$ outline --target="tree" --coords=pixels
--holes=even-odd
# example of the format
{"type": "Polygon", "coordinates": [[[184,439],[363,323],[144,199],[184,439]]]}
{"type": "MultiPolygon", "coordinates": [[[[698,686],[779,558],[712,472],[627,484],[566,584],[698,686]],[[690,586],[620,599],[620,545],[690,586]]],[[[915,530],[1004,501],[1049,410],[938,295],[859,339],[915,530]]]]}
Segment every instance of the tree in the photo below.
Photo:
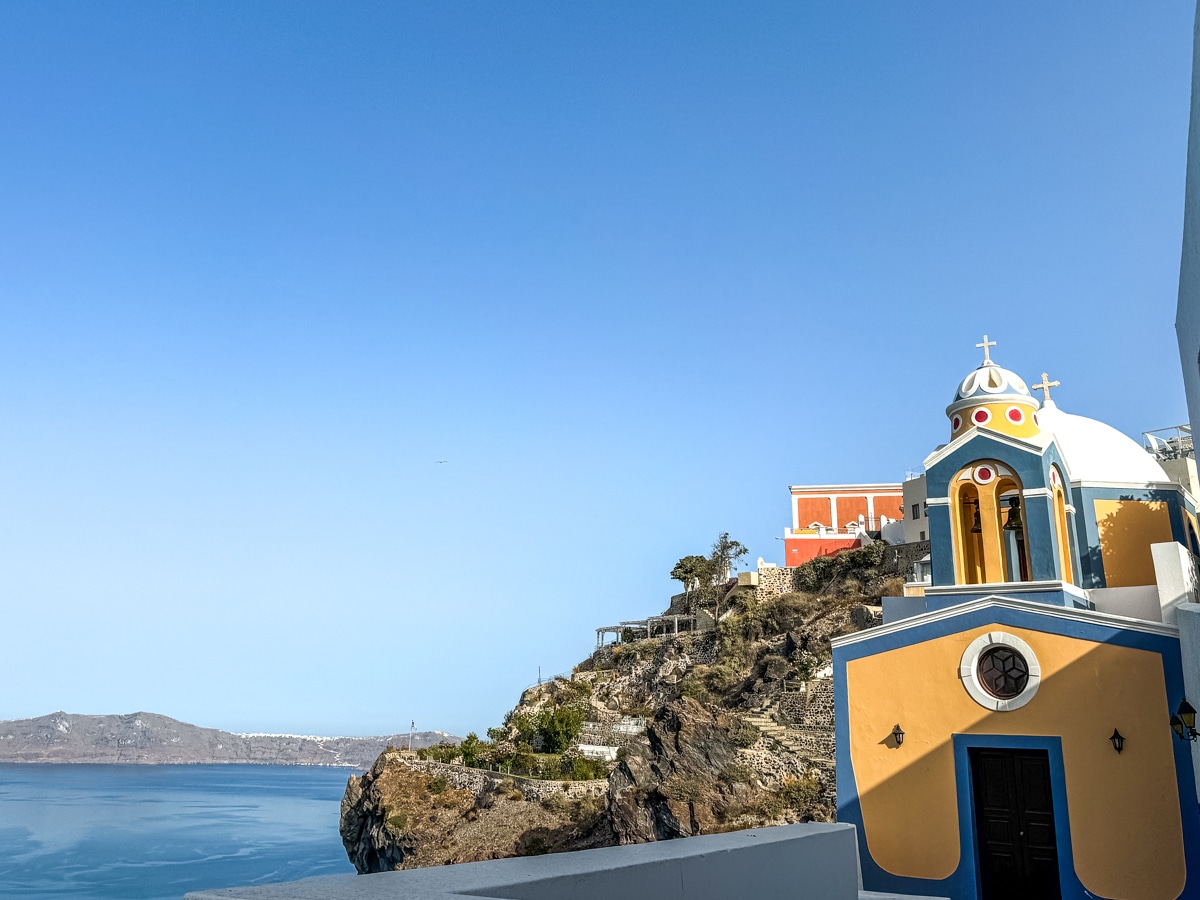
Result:
{"type": "Polygon", "coordinates": [[[728,532],[723,532],[714,543],[708,561],[712,571],[712,578],[714,583],[726,580],[732,569],[736,568],[737,562],[748,553],[748,549],[738,541],[730,539],[728,532]]]}
{"type": "Polygon", "coordinates": [[[683,584],[686,601],[694,587],[704,583],[708,576],[708,560],[701,556],[692,554],[681,558],[675,565],[670,574],[672,579],[678,580],[683,584]]]}
{"type": "Polygon", "coordinates": [[[538,732],[542,738],[544,751],[550,753],[561,753],[567,749],[573,739],[579,732],[585,716],[584,711],[576,707],[556,707],[543,710],[538,717],[538,732]]]}
{"type": "Polygon", "coordinates": [[[459,751],[461,754],[464,766],[471,767],[476,767],[480,760],[480,754],[483,749],[483,744],[475,733],[471,731],[459,746],[459,751]]]}

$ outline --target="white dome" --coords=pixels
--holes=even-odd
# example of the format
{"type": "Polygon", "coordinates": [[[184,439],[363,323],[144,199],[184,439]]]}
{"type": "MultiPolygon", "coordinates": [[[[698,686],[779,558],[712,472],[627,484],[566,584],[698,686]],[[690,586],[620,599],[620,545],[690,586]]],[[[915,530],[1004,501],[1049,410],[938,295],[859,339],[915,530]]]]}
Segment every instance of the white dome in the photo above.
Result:
{"type": "Polygon", "coordinates": [[[1066,463],[1070,480],[1075,481],[1141,484],[1153,482],[1167,482],[1171,480],[1158,462],[1136,442],[1116,429],[1100,421],[1063,412],[1051,401],[1046,401],[1037,415],[1043,436],[1053,436],[1066,463]]]}
{"type": "Polygon", "coordinates": [[[1022,379],[1011,371],[1003,368],[990,361],[986,361],[978,368],[967,375],[957,388],[954,399],[946,411],[948,416],[965,408],[983,403],[1004,402],[1020,402],[1037,408],[1038,402],[1022,379]]]}

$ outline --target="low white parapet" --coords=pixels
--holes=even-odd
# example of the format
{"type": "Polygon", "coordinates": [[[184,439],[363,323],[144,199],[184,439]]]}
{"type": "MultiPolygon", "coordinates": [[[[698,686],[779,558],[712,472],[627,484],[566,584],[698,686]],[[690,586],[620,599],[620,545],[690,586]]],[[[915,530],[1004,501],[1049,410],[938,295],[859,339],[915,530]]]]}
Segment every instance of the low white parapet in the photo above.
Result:
{"type": "Polygon", "coordinates": [[[465,897],[485,897],[506,900],[613,900],[726,900],[745,897],[761,900],[860,900],[856,830],[851,824],[808,823],[627,846],[400,871],[363,876],[328,876],[287,883],[187,893],[185,900],[395,900],[454,900],[465,897]]]}
{"type": "Polygon", "coordinates": [[[606,761],[615,761],[619,748],[615,746],[587,744],[579,744],[578,748],[580,752],[584,757],[606,761]]]}

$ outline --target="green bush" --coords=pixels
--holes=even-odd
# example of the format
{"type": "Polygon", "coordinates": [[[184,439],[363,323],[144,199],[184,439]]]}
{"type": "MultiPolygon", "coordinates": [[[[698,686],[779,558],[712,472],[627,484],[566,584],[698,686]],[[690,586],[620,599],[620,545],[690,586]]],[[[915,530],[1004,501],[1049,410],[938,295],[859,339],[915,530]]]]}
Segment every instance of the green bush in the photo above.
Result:
{"type": "Polygon", "coordinates": [[[845,551],[833,557],[817,557],[799,566],[793,575],[793,583],[799,590],[814,593],[837,592],[839,583],[852,579],[859,582],[867,582],[875,580],[881,576],[880,567],[883,562],[886,545],[880,541],[857,549],[845,551]]]}
{"type": "Polygon", "coordinates": [[[792,665],[787,658],[777,654],[766,654],[761,661],[764,680],[779,681],[784,679],[792,672],[792,665]]]}
{"type": "Polygon", "coordinates": [[[709,667],[704,676],[706,687],[717,694],[727,694],[744,681],[747,675],[746,671],[726,661],[720,661],[709,667]]]}
{"type": "Polygon", "coordinates": [[[779,793],[788,808],[798,810],[807,810],[821,797],[823,786],[817,778],[807,777],[786,779],[781,786],[779,793]]]}
{"type": "Polygon", "coordinates": [[[730,785],[739,783],[754,786],[759,780],[759,776],[756,770],[741,761],[733,761],[723,771],[720,777],[723,782],[730,785]]]}
{"type": "Polygon", "coordinates": [[[570,775],[573,780],[580,781],[606,778],[608,774],[606,766],[600,761],[585,757],[577,756],[572,759],[570,775]]]}
{"type": "Polygon", "coordinates": [[[711,788],[707,780],[693,775],[685,775],[667,779],[659,788],[668,798],[679,801],[697,801],[710,793],[711,788]]]}
{"type": "Polygon", "coordinates": [[[731,738],[736,747],[747,749],[753,746],[758,741],[761,736],[761,730],[750,722],[741,721],[735,726],[731,732],[731,738]]]}
{"type": "Polygon", "coordinates": [[[544,751],[554,753],[564,752],[579,732],[585,716],[584,711],[577,707],[556,707],[544,710],[537,716],[537,732],[542,738],[544,751]]]}
{"type": "Polygon", "coordinates": [[[679,697],[688,697],[702,703],[711,703],[712,695],[701,680],[705,674],[702,667],[697,667],[697,669],[690,673],[678,683],[677,688],[679,697]]]}
{"type": "Polygon", "coordinates": [[[462,757],[463,766],[474,767],[479,766],[481,754],[485,746],[474,732],[470,732],[459,746],[459,751],[462,757]]]}
{"type": "Polygon", "coordinates": [[[447,790],[448,786],[447,778],[440,776],[434,778],[429,782],[428,789],[430,793],[435,795],[440,794],[447,790]]]}
{"type": "Polygon", "coordinates": [[[443,742],[418,750],[417,754],[420,759],[430,759],[444,763],[453,763],[461,754],[458,744],[443,742]]]}

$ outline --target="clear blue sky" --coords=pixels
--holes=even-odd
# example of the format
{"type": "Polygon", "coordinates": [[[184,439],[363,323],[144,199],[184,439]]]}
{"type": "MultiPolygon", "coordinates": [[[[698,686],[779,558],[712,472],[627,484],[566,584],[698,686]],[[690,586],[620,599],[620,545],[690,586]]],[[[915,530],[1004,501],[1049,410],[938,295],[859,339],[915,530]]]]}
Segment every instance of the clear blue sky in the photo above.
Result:
{"type": "Polygon", "coordinates": [[[789,483],[900,479],[948,435],[943,409],[989,332],[998,361],[1033,380],[1047,368],[1063,409],[1105,419],[1130,434],[1183,421],[1185,412],[1173,331],[1181,234],[1193,5],[1165,3],[79,3],[6,2],[0,9],[0,664],[0,717],[149,710],[224,729],[344,733],[485,729],[538,674],[565,671],[591,651],[595,627],[659,612],[673,589],[670,566],[727,530],[759,556],[779,560],[789,483]]]}

